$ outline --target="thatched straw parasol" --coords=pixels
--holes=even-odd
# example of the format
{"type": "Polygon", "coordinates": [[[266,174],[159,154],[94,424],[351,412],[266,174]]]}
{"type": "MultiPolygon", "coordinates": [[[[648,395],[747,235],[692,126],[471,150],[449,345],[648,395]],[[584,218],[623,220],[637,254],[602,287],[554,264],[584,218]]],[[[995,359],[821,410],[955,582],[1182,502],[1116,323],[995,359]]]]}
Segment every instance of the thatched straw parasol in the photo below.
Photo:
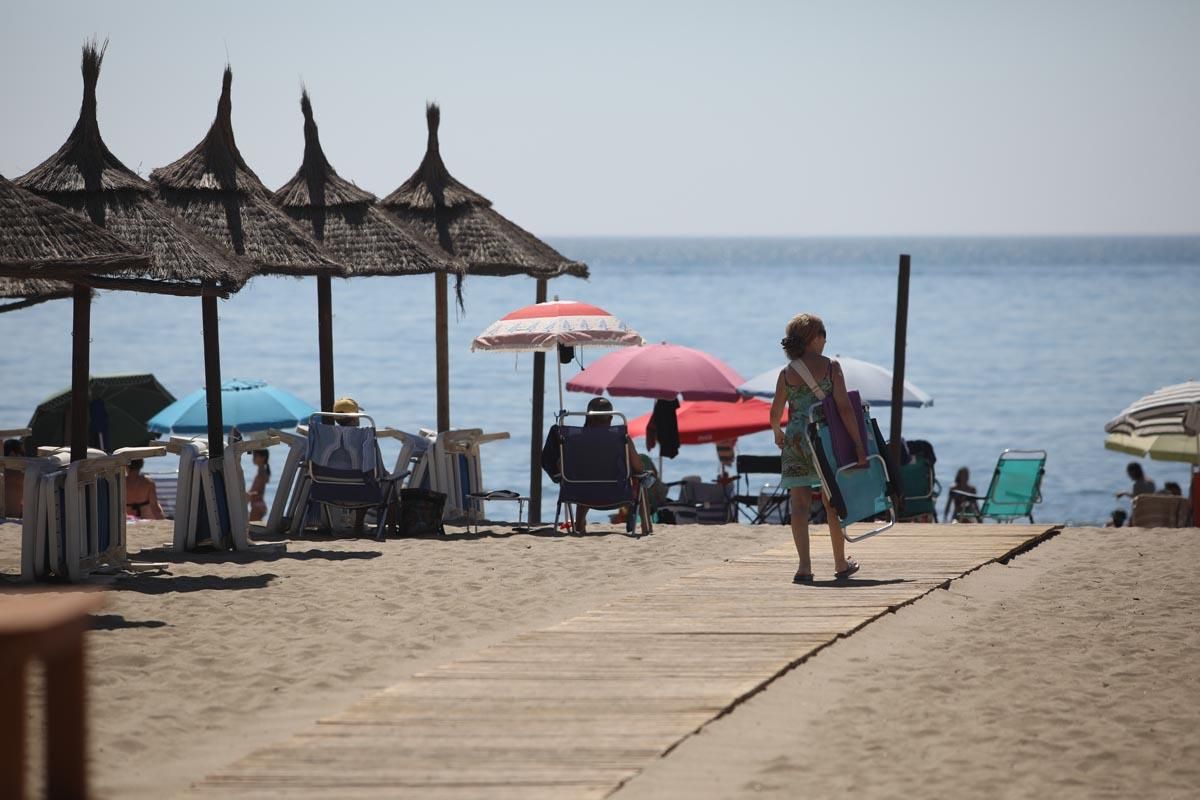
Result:
{"type": "MultiPolygon", "coordinates": [[[[21,290],[53,288],[43,279],[52,278],[71,283],[74,303],[72,361],[72,390],[74,398],[86,398],[89,363],[91,285],[105,276],[118,276],[147,268],[150,259],[113,235],[59,206],[23,190],[0,175],[0,278],[16,279],[13,284],[21,290]]],[[[87,439],[87,402],[75,402],[73,406],[71,428],[72,461],[86,457],[87,439]]]]}
{"type": "MultiPolygon", "coordinates": [[[[447,254],[421,234],[375,206],[376,197],[338,175],[323,152],[308,93],[303,89],[300,102],[304,123],[305,148],[302,164],[294,177],[274,193],[274,202],[348,268],[351,276],[413,275],[428,273],[463,273],[465,265],[447,254]]],[[[334,388],[332,339],[331,278],[322,274],[318,280],[318,330],[322,411],[331,411],[335,395],[334,388]]]]}
{"type": "Polygon", "coordinates": [[[6,278],[0,278],[0,298],[11,302],[0,303],[0,313],[19,310],[52,300],[72,298],[73,288],[69,283],[36,279],[27,280],[6,278]]]}
{"type": "MultiPolygon", "coordinates": [[[[117,235],[150,257],[149,266],[137,274],[105,281],[104,288],[110,288],[203,297],[215,308],[215,300],[239,289],[252,274],[252,265],[201,233],[160,200],[154,187],[123,164],[105,145],[98,127],[96,89],[106,46],[92,42],[84,45],[82,59],[84,92],[78,121],[60,150],[17,181],[23,187],[57,203],[117,235]]],[[[217,358],[219,353],[206,351],[206,361],[217,358]]],[[[219,423],[220,406],[214,409],[219,423]]]]}
{"type": "MultiPolygon", "coordinates": [[[[231,94],[232,70],[226,65],[216,116],[206,136],[197,146],[172,164],[152,171],[151,178],[158,186],[160,197],[200,231],[250,260],[259,274],[292,275],[344,275],[345,268],[329,257],[284,214],[271,203],[268,191],[241,156],[236,144],[231,121],[231,94]]],[[[220,386],[219,363],[207,364],[205,384],[209,392],[209,406],[220,407],[220,386]]],[[[203,310],[206,334],[206,351],[216,353],[216,303],[206,303],[203,310]]],[[[217,456],[222,452],[220,419],[210,416],[209,452],[217,456]]]]}
{"type": "MultiPolygon", "coordinates": [[[[390,212],[421,230],[448,252],[464,260],[471,275],[528,275],[537,279],[535,303],[547,300],[546,280],[562,275],[589,277],[586,264],[569,260],[535,236],[496,212],[487,198],[467,187],[450,174],[441,157],[438,139],[440,108],[432,103],[427,106],[428,148],[419,167],[407,181],[380,202],[390,212]]],[[[440,277],[435,285],[437,367],[438,431],[449,429],[448,326],[446,279],[440,277]]],[[[544,388],[544,354],[536,353],[534,360],[531,462],[531,522],[540,522],[541,481],[538,464],[541,444],[544,388]]]]}

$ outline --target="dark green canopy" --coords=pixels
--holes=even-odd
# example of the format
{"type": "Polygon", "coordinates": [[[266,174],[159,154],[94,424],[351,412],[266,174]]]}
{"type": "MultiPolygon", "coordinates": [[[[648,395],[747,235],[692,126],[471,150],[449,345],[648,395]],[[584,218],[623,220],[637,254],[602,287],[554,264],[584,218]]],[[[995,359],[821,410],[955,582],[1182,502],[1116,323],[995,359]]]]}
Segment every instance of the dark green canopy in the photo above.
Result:
{"type": "MultiPolygon", "coordinates": [[[[88,446],[110,452],[122,447],[143,446],[157,437],[146,428],[145,422],[176,399],[151,374],[92,376],[89,381],[89,395],[91,399],[88,446]]],[[[66,388],[42,402],[36,409],[28,426],[33,431],[27,443],[27,452],[35,452],[39,445],[62,445],[67,442],[70,417],[71,389],[66,388]]]]}

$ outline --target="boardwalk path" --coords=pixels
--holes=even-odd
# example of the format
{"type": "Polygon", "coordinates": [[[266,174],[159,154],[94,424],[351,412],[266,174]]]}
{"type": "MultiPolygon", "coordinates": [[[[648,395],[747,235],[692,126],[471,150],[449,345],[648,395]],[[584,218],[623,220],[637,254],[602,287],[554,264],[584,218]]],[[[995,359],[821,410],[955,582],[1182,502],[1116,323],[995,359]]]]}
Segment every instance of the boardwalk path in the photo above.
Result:
{"type": "MultiPolygon", "coordinates": [[[[824,646],[961,575],[1038,543],[1058,530],[1046,526],[902,525],[854,549],[865,565],[861,577],[800,587],[789,584],[795,556],[790,545],[719,564],[541,630],[530,632],[408,679],[281,743],[253,753],[193,787],[193,795],[239,798],[312,797],[368,798],[597,798],[606,796],[656,758],[824,646]]],[[[816,572],[831,572],[827,551],[816,572]]],[[[827,550],[817,536],[813,551],[827,550]]]]}

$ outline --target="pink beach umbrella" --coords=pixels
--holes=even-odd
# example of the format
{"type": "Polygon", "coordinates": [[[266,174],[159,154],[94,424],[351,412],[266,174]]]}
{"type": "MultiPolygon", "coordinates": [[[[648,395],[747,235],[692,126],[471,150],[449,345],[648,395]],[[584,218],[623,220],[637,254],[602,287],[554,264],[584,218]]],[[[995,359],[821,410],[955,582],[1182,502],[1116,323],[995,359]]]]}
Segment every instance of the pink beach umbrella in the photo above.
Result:
{"type": "MultiPolygon", "coordinates": [[[[471,350],[522,352],[537,352],[555,350],[558,346],[581,347],[628,347],[641,345],[644,341],[638,333],[607,311],[599,307],[578,301],[556,300],[526,306],[509,313],[491,325],[472,341],[471,350]]],[[[563,407],[561,369],[561,359],[556,359],[558,366],[560,410],[563,407]]]]}
{"type": "Polygon", "coordinates": [[[582,371],[567,383],[567,390],[595,394],[607,393],[613,396],[640,397],[668,400],[680,397],[684,400],[705,401],[737,401],[740,397],[737,388],[745,379],[719,359],[705,352],[684,346],[662,343],[633,348],[607,354],[582,371]]]}

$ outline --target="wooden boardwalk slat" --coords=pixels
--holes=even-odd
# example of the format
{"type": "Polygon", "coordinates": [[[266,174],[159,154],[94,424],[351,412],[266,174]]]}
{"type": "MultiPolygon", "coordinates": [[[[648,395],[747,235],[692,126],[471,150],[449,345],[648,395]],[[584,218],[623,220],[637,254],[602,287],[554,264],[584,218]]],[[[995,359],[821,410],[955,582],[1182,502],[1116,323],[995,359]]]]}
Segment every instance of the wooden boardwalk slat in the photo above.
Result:
{"type": "Polygon", "coordinates": [[[251,754],[191,788],[192,796],[240,798],[429,798],[433,800],[603,798],[654,759],[820,648],[964,574],[1034,544],[1057,530],[1043,526],[902,525],[851,550],[865,565],[848,583],[819,578],[831,570],[820,536],[813,536],[819,580],[812,587],[789,584],[796,554],[789,545],[714,565],[543,629],[525,633],[410,678],[309,727],[288,740],[251,754]]]}

